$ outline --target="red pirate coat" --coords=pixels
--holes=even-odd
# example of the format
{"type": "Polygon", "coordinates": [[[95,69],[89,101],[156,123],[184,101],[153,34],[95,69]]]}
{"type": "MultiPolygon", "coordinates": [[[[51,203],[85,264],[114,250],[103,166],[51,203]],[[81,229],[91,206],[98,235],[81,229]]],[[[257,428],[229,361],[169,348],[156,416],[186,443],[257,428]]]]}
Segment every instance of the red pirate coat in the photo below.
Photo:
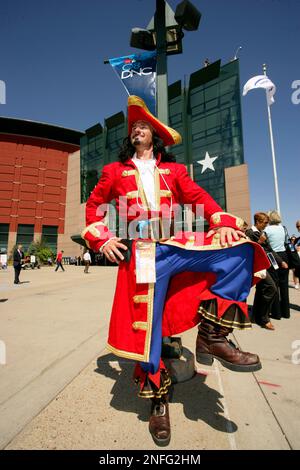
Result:
{"type": "Polygon", "coordinates": [[[130,222],[137,219],[153,219],[164,215],[165,219],[177,204],[190,204],[195,212],[196,206],[203,205],[203,215],[210,224],[210,228],[225,226],[240,229],[243,224],[243,220],[225,213],[208,193],[191,180],[187,173],[185,166],[181,164],[168,162],[161,162],[159,155],[156,162],[156,170],[154,174],[157,211],[150,210],[141,182],[138,170],[131,159],[125,163],[117,162],[107,165],[103,169],[102,175],[86,204],[86,228],[82,235],[90,248],[97,252],[104,242],[115,235],[109,231],[105,218],[107,211],[106,203],[116,200],[116,208],[121,219],[130,222]]]}
{"type": "MultiPolygon", "coordinates": [[[[102,176],[86,204],[86,220],[87,226],[81,235],[92,250],[98,251],[105,241],[114,236],[108,229],[105,217],[107,213],[106,204],[115,199],[120,218],[126,218],[129,222],[137,218],[145,218],[162,217],[165,209],[171,211],[175,204],[191,204],[195,212],[197,204],[204,204],[204,215],[210,224],[210,229],[224,226],[240,229],[243,224],[242,220],[223,211],[208,193],[190,179],[184,165],[161,161],[159,155],[155,175],[155,191],[158,211],[150,211],[137,168],[130,159],[125,163],[115,162],[104,167],[102,176]]],[[[129,263],[124,262],[120,263],[109,329],[108,348],[116,354],[123,357],[148,362],[150,351],[153,309],[154,284],[137,284],[135,273],[135,244],[144,242],[134,241],[132,257],[129,263]]],[[[167,336],[185,331],[198,323],[199,319],[197,312],[200,301],[215,298],[208,288],[214,281],[214,276],[197,273],[182,273],[173,277],[170,284],[163,319],[163,335],[167,336]],[[178,284],[181,288],[178,292],[178,284]]],[[[219,235],[215,234],[209,238],[195,236],[195,234],[180,234],[162,242],[188,249],[221,249],[219,235]]],[[[269,266],[269,262],[260,246],[254,243],[254,273],[269,266]]],[[[218,311],[220,316],[228,307],[229,301],[218,299],[218,311]]],[[[242,310],[247,314],[245,303],[237,303],[242,310]]],[[[235,243],[253,243],[244,240],[235,243]]]]}
{"type": "MultiPolygon", "coordinates": [[[[135,271],[135,246],[143,242],[135,241],[130,262],[121,262],[119,268],[116,288],[110,322],[109,333],[107,348],[119,356],[145,362],[149,361],[152,327],[154,292],[155,283],[136,284],[135,271]]],[[[162,335],[167,336],[181,333],[195,326],[199,323],[198,307],[203,300],[216,299],[218,307],[218,317],[221,317],[232,304],[236,304],[246,316],[248,316],[246,303],[222,299],[211,292],[209,288],[215,281],[215,276],[211,273],[184,272],[176,275],[172,278],[169,286],[163,314],[162,335]]],[[[203,238],[204,245],[197,243],[197,238],[193,240],[184,234],[162,243],[176,246],[190,250],[210,250],[221,249],[220,240],[216,235],[209,238],[203,238]]],[[[259,272],[270,265],[263,249],[257,244],[242,238],[239,242],[234,242],[233,246],[249,242],[254,248],[253,285],[259,280],[259,272]]]]}

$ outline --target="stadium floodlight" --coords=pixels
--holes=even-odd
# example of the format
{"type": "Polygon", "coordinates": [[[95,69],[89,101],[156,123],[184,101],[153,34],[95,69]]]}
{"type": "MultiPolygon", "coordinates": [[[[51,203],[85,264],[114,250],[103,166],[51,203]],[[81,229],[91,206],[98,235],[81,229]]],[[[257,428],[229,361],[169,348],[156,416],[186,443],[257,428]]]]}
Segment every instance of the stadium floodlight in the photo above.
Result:
{"type": "Polygon", "coordinates": [[[184,0],[178,4],[176,8],[175,14],[175,18],[176,22],[180,25],[180,27],[188,31],[195,31],[198,29],[201,17],[201,13],[197,9],[189,0],[184,0]]]}
{"type": "Polygon", "coordinates": [[[156,41],[155,41],[153,33],[149,30],[136,27],[132,29],[130,42],[130,46],[136,48],[145,50],[152,51],[156,49],[156,41]]]}

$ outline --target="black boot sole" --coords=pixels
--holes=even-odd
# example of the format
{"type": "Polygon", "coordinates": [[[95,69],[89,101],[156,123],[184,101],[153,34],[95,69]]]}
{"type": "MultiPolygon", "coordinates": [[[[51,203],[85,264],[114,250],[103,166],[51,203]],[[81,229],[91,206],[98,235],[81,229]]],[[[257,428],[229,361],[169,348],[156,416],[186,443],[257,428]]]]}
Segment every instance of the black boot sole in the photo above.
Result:
{"type": "Polygon", "coordinates": [[[168,445],[169,445],[171,438],[171,434],[168,438],[162,439],[157,438],[154,434],[151,433],[151,430],[150,432],[151,436],[156,445],[160,447],[164,447],[168,445]]]}
{"type": "Polygon", "coordinates": [[[233,364],[223,359],[213,355],[204,353],[196,353],[196,359],[198,363],[205,365],[211,365],[213,364],[213,360],[216,359],[226,368],[232,371],[239,372],[254,372],[259,370],[263,368],[260,362],[254,364],[248,365],[233,364]]]}

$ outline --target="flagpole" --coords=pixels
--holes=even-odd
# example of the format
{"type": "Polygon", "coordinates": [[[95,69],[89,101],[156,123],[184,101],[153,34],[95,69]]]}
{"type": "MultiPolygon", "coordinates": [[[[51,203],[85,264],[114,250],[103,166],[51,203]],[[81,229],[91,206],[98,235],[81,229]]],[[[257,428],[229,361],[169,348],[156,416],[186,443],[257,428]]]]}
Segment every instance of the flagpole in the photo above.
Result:
{"type": "MultiPolygon", "coordinates": [[[[272,125],[271,114],[270,105],[268,99],[268,90],[266,90],[267,107],[268,111],[268,119],[270,138],[272,157],[273,166],[274,180],[275,189],[276,207],[277,212],[280,214],[280,204],[279,199],[278,182],[277,175],[276,162],[274,144],[272,125]]],[[[266,77],[267,75],[267,68],[266,64],[263,64],[263,72],[266,77]]]]}

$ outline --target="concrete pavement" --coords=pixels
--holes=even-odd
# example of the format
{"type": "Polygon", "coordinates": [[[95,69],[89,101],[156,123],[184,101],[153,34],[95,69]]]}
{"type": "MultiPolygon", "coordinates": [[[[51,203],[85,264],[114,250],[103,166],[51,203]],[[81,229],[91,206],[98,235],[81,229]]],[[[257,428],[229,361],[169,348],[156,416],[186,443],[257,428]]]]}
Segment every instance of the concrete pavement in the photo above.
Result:
{"type": "MultiPolygon", "coordinates": [[[[17,286],[12,285],[13,270],[0,271],[0,298],[9,298],[6,302],[0,303],[1,321],[0,339],[6,344],[7,364],[0,367],[0,447],[8,449],[157,449],[148,432],[147,424],[149,402],[136,398],[135,386],[132,380],[133,362],[115,357],[105,350],[108,323],[116,276],[116,268],[91,267],[91,274],[83,275],[83,267],[67,266],[65,272],[54,273],[53,268],[22,272],[21,279],[24,283],[17,286]]],[[[252,331],[235,333],[235,338],[243,349],[260,353],[264,369],[254,374],[242,374],[226,370],[216,360],[212,367],[197,365],[197,373],[193,380],[175,385],[170,410],[172,425],[172,439],[167,449],[300,449],[300,327],[300,292],[290,288],[292,311],[291,319],[274,320],[276,331],[263,330],[255,325],[252,331]]],[[[184,345],[193,351],[196,333],[195,329],[182,335],[184,345]]]]}

